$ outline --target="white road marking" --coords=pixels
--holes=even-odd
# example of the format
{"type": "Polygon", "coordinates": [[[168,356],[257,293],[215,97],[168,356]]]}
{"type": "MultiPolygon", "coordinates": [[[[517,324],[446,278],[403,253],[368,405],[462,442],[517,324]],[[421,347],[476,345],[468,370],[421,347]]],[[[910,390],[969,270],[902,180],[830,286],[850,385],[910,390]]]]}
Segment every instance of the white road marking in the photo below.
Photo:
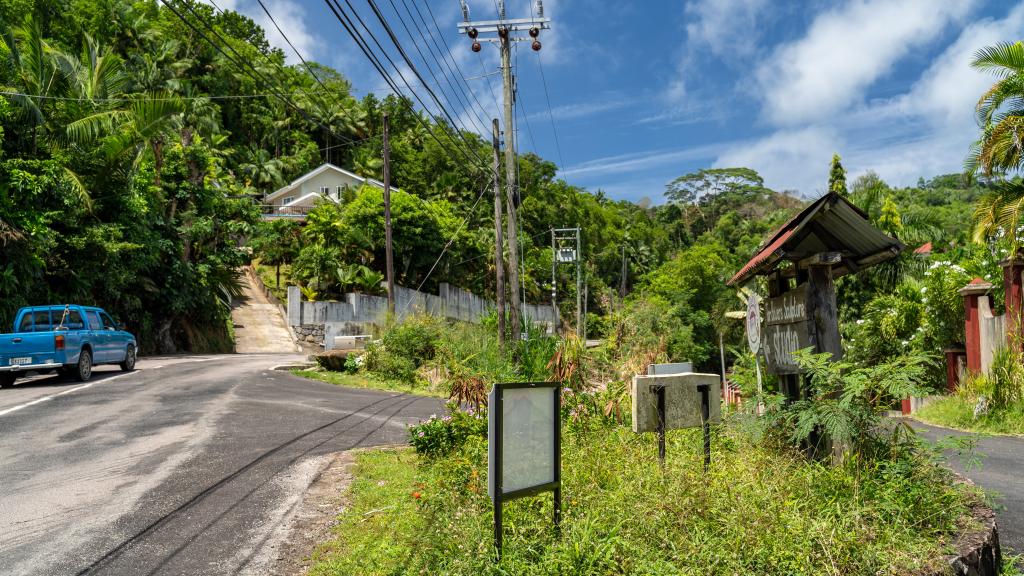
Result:
{"type": "MultiPolygon", "coordinates": [[[[100,380],[95,381],[54,394],[36,399],[35,400],[0,411],[0,417],[49,400],[67,394],[88,388],[98,383],[108,382],[136,373],[146,370],[138,367],[135,371],[121,374],[100,380]]],[[[206,362],[218,359],[218,357],[207,357],[203,358],[185,359],[174,364],[179,364],[199,362],[206,362]]],[[[156,370],[164,367],[164,365],[159,365],[148,369],[151,370],[156,370]]]]}

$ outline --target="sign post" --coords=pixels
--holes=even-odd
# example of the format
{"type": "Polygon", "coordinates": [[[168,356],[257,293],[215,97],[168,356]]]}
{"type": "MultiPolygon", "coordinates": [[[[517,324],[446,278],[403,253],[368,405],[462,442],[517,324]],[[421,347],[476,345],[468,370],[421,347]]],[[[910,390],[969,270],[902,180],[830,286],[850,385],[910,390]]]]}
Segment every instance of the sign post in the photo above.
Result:
{"type": "Polygon", "coordinates": [[[720,421],[721,409],[721,394],[710,394],[711,386],[718,383],[719,376],[714,374],[683,373],[651,376],[635,376],[631,385],[633,432],[656,432],[658,440],[659,463],[664,470],[666,451],[665,435],[668,429],[701,427],[703,431],[704,467],[705,473],[710,463],[710,423],[720,421]]]}
{"type": "Polygon", "coordinates": [[[748,344],[751,351],[754,355],[758,397],[757,414],[760,415],[763,411],[763,403],[761,399],[763,394],[763,388],[758,355],[761,345],[761,326],[760,299],[758,295],[752,292],[749,296],[747,302],[747,312],[746,321],[748,344]]]}
{"type": "Polygon", "coordinates": [[[488,491],[494,505],[494,543],[498,561],[502,550],[502,508],[505,501],[552,491],[554,499],[553,520],[556,532],[560,529],[561,477],[560,467],[561,459],[561,384],[556,382],[540,383],[517,383],[495,384],[489,395],[488,410],[488,491]]]}

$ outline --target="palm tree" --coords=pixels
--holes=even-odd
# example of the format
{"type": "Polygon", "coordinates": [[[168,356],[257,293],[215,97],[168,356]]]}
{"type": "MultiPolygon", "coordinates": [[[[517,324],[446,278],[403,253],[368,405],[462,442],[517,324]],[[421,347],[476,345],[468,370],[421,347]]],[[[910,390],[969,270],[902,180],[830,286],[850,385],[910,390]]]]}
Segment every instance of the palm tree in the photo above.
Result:
{"type": "Polygon", "coordinates": [[[183,101],[175,95],[164,92],[158,92],[131,99],[126,107],[99,112],[68,124],[66,128],[67,137],[73,142],[83,144],[103,139],[103,148],[110,160],[128,153],[134,153],[133,165],[137,164],[147,150],[152,152],[154,167],[154,185],[159,187],[161,183],[161,172],[163,164],[163,148],[167,140],[181,123],[181,116],[185,109],[183,101]]]}
{"type": "Polygon", "coordinates": [[[280,159],[276,158],[264,149],[249,149],[247,161],[239,166],[239,169],[261,193],[266,193],[283,183],[283,177],[282,173],[283,163],[280,159]]]}
{"type": "MultiPolygon", "coordinates": [[[[1024,43],[1002,43],[978,50],[971,65],[976,69],[994,74],[999,79],[981,97],[976,106],[977,118],[983,133],[973,146],[964,164],[968,175],[981,173],[988,177],[999,176],[1024,168],[1024,43]]],[[[974,240],[981,243],[992,237],[1006,234],[1014,248],[1018,247],[1017,231],[1024,202],[1024,184],[1018,181],[1000,181],[976,203],[974,240]]]]}
{"type": "Polygon", "coordinates": [[[977,119],[982,129],[982,136],[972,147],[965,164],[966,173],[973,174],[980,172],[989,177],[1021,168],[1024,164],[1024,67],[1024,43],[1019,41],[1014,43],[1003,43],[981,49],[975,55],[972,65],[976,69],[994,74],[999,79],[979,100],[976,106],[977,119]]]}
{"type": "Polygon", "coordinates": [[[22,26],[14,28],[6,27],[0,33],[0,52],[7,61],[11,71],[11,79],[14,84],[10,86],[2,86],[4,90],[18,93],[9,97],[21,109],[22,113],[31,124],[32,144],[32,154],[36,154],[38,147],[38,131],[47,122],[45,107],[49,101],[47,97],[59,92],[63,86],[63,76],[51,55],[51,48],[43,38],[39,23],[29,16],[22,26]]]}

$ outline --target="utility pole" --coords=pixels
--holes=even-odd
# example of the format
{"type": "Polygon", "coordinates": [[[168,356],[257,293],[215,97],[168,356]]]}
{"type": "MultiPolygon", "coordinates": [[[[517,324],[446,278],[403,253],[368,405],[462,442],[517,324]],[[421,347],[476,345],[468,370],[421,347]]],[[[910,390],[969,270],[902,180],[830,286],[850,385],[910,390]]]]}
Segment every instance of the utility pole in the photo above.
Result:
{"type": "Polygon", "coordinates": [[[500,132],[498,119],[494,118],[492,126],[493,130],[492,138],[493,152],[493,171],[495,230],[495,253],[496,285],[497,323],[499,347],[503,352],[505,348],[505,319],[506,311],[505,294],[503,237],[502,226],[502,207],[500,173],[500,132]]]}
{"type": "Polygon", "coordinates": [[[390,176],[389,161],[390,157],[389,136],[389,117],[387,111],[383,115],[383,130],[382,134],[383,146],[383,181],[384,187],[383,191],[384,207],[386,254],[386,276],[389,320],[393,320],[395,316],[395,295],[391,212],[390,191],[390,176]]]}
{"type": "Polygon", "coordinates": [[[622,250],[622,269],[621,273],[620,294],[620,298],[624,298],[626,294],[627,286],[627,275],[628,271],[627,266],[626,251],[626,247],[623,243],[622,250]]]}
{"type": "Polygon", "coordinates": [[[503,80],[505,139],[507,234],[509,257],[509,279],[511,332],[516,339],[521,335],[519,264],[519,253],[517,227],[517,202],[518,192],[515,188],[516,178],[516,148],[514,142],[514,81],[511,68],[511,41],[531,41],[531,47],[536,52],[542,48],[538,39],[541,30],[550,28],[550,19],[544,18],[542,0],[536,2],[537,18],[505,19],[505,0],[497,0],[498,19],[474,22],[469,21],[469,9],[465,0],[461,0],[464,22],[458,25],[459,31],[473,40],[472,50],[478,53],[481,49],[481,41],[499,43],[503,80]],[[515,37],[514,32],[528,31],[529,37],[515,37]],[[496,36],[485,38],[479,36],[486,33],[496,36]]]}

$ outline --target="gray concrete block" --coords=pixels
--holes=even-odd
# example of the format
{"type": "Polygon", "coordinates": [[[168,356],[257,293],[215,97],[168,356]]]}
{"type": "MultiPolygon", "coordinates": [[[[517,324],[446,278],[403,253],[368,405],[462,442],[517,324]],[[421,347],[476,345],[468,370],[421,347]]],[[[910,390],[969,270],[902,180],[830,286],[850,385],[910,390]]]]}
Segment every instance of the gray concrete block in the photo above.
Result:
{"type": "Polygon", "coordinates": [[[631,387],[633,432],[655,432],[658,422],[657,395],[652,386],[665,385],[666,429],[698,427],[702,425],[701,396],[697,385],[708,385],[708,397],[710,413],[709,422],[716,423],[721,420],[721,403],[720,376],[713,374],[687,373],[659,376],[634,376],[631,387]]]}

